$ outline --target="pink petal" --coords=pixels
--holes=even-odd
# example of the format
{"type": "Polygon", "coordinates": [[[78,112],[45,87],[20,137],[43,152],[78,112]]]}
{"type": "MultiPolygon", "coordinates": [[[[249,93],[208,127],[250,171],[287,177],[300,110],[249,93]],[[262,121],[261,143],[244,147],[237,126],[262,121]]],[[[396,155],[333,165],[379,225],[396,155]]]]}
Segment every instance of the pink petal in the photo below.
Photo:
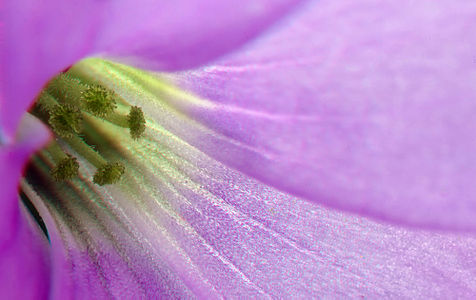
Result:
{"type": "Polygon", "coordinates": [[[139,59],[141,65],[147,69],[175,70],[193,67],[213,59],[225,53],[233,50],[260,32],[288,12],[303,0],[231,0],[227,1],[213,0],[185,0],[167,1],[145,0],[139,4],[135,1],[112,1],[108,11],[103,16],[103,29],[98,38],[96,49],[101,52],[105,51],[108,56],[123,56],[122,60],[133,62],[136,66],[139,59]],[[125,59],[132,56],[132,60],[125,59]]]}
{"type": "Polygon", "coordinates": [[[77,60],[91,52],[91,47],[96,37],[96,30],[100,20],[98,12],[93,9],[102,1],[73,1],[51,0],[44,1],[26,0],[13,0],[3,3],[1,20],[4,25],[2,29],[2,46],[0,54],[0,75],[2,79],[0,83],[1,95],[0,126],[5,131],[5,135],[10,138],[15,131],[20,118],[39,92],[48,79],[77,60]]]}
{"type": "Polygon", "coordinates": [[[34,151],[48,139],[49,135],[44,127],[32,118],[26,117],[20,127],[15,145],[4,146],[0,144],[0,189],[2,198],[0,216],[0,295],[6,299],[39,299],[47,297],[49,290],[49,245],[30,215],[25,209],[20,210],[19,203],[18,180],[21,174],[24,163],[34,151]]]}
{"type": "Polygon", "coordinates": [[[143,1],[75,1],[51,0],[39,2],[32,0],[6,1],[1,20],[6,25],[2,27],[1,76],[2,109],[0,117],[1,123],[8,137],[12,135],[20,117],[45,83],[50,77],[87,55],[100,53],[118,56],[127,56],[129,62],[142,63],[147,59],[149,68],[173,69],[196,66],[235,48],[254,36],[302,0],[273,0],[221,1],[217,0],[143,1]]]}
{"type": "MultiPolygon", "coordinates": [[[[42,197],[45,204],[39,208],[48,226],[55,255],[53,263],[55,277],[53,293],[58,299],[74,295],[79,298],[193,298],[299,298],[469,298],[476,293],[476,240],[472,237],[402,229],[375,223],[364,218],[334,211],[282,193],[221,164],[174,135],[177,131],[181,136],[196,135],[195,123],[156,99],[147,90],[127,81],[118,88],[131,92],[128,100],[135,104],[149,103],[157,108],[151,112],[146,136],[134,144],[126,134],[118,134],[118,129],[101,122],[96,123],[98,132],[115,138],[108,152],[108,159],[125,159],[126,173],[120,183],[106,188],[95,185],[89,181],[95,169],[82,162],[82,180],[60,185],[44,180],[41,185],[33,182],[43,177],[45,161],[36,161],[31,180],[33,189],[26,194],[42,197]]],[[[114,85],[117,79],[107,83],[114,85]]]]}
{"type": "Polygon", "coordinates": [[[294,16],[273,33],[256,41],[244,51],[230,56],[211,66],[171,76],[171,80],[202,99],[189,101],[193,96],[163,95],[171,105],[191,116],[216,133],[190,137],[188,141],[213,157],[275,187],[318,203],[391,221],[427,227],[466,230],[476,230],[476,116],[476,35],[472,29],[476,26],[476,2],[447,0],[439,1],[385,1],[369,0],[325,1],[314,2],[294,16]]]}
{"type": "MultiPolygon", "coordinates": [[[[0,58],[0,114],[1,142],[0,173],[2,181],[2,220],[4,237],[0,237],[5,246],[2,259],[7,273],[2,273],[2,290],[18,286],[23,280],[31,295],[41,296],[47,293],[48,283],[41,242],[36,232],[24,223],[28,220],[19,215],[17,186],[21,169],[31,153],[46,137],[44,130],[31,130],[31,134],[42,133],[23,143],[17,142],[13,136],[20,118],[47,80],[56,73],[83,57],[97,52],[131,56],[141,55],[148,59],[155,59],[154,67],[171,68],[194,66],[232,49],[249,39],[280,17],[298,1],[239,1],[229,2],[225,5],[220,1],[177,1],[172,5],[164,2],[161,7],[157,2],[119,1],[42,1],[21,0],[2,3],[1,30],[2,44],[0,58]],[[136,38],[134,48],[126,49],[123,44],[136,38]],[[34,271],[21,265],[30,262],[34,271]],[[202,9],[213,8],[204,15],[202,9]],[[150,37],[149,43],[142,41],[150,37]],[[191,53],[200,49],[200,53],[191,53]],[[180,37],[180,43],[175,42],[180,37]]],[[[18,288],[11,292],[25,292],[18,288]]]]}

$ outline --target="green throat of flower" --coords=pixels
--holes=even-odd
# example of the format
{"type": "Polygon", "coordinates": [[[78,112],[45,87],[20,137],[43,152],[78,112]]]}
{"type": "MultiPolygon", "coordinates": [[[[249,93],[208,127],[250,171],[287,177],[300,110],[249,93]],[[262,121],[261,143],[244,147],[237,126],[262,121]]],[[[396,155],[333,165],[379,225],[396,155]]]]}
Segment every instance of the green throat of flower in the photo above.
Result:
{"type": "Polygon", "coordinates": [[[78,159],[71,153],[76,153],[93,165],[97,170],[93,177],[93,182],[99,185],[113,184],[119,181],[125,171],[124,165],[117,161],[107,161],[88,141],[87,137],[92,134],[88,131],[88,124],[98,120],[110,123],[129,131],[132,140],[137,140],[142,136],[145,130],[145,119],[141,108],[136,106],[130,106],[118,95],[113,91],[97,83],[93,82],[73,72],[67,72],[53,78],[39,95],[31,113],[44,122],[54,133],[56,137],[54,141],[49,144],[46,150],[54,163],[54,167],[50,171],[53,178],[57,181],[69,180],[78,176],[79,168],[78,159]]]}

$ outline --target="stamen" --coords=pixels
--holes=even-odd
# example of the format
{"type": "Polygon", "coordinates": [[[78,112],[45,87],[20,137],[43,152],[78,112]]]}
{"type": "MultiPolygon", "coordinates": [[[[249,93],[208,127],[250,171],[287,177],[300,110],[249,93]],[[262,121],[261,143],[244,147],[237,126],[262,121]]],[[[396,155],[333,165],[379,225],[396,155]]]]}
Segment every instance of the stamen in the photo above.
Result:
{"type": "Polygon", "coordinates": [[[92,114],[99,117],[104,117],[113,112],[116,108],[115,93],[103,87],[96,85],[90,86],[81,94],[84,100],[85,109],[92,114]]]}
{"type": "Polygon", "coordinates": [[[96,167],[98,168],[107,163],[107,161],[97,152],[90,147],[84,140],[77,136],[75,136],[65,139],[65,140],[76,152],[80,154],[87,160],[96,167]]]}
{"type": "Polygon", "coordinates": [[[56,134],[62,137],[70,137],[81,132],[83,121],[81,111],[75,106],[67,103],[59,104],[53,96],[44,91],[40,95],[38,102],[40,108],[33,111],[37,117],[43,120],[47,119],[50,126],[56,134]]]}
{"type": "Polygon", "coordinates": [[[121,127],[130,129],[130,134],[133,139],[137,139],[141,137],[145,130],[145,119],[142,111],[140,107],[132,106],[128,115],[123,115],[115,112],[105,117],[104,116],[104,120],[109,121],[109,122],[121,127]]]}
{"type": "MultiPolygon", "coordinates": [[[[125,102],[114,92],[99,85],[90,85],[83,83],[81,79],[74,78],[66,74],[62,74],[51,80],[45,90],[41,92],[31,112],[33,114],[49,125],[56,134],[58,139],[66,143],[79,154],[97,168],[93,181],[99,185],[112,184],[118,182],[126,170],[121,162],[108,162],[82,139],[78,136],[83,128],[83,114],[87,113],[124,128],[128,128],[133,139],[141,138],[145,130],[145,117],[140,107],[131,106],[128,116],[115,111],[117,107],[116,100],[120,100],[122,106],[125,102]]],[[[70,179],[77,176],[79,168],[77,159],[68,154],[63,152],[59,146],[49,147],[48,151],[52,156],[56,166],[51,171],[52,177],[58,181],[70,179]]],[[[91,120],[86,117],[87,122],[91,120]]]]}
{"type": "Polygon", "coordinates": [[[66,104],[61,105],[57,103],[50,111],[50,116],[48,122],[55,133],[57,133],[59,136],[67,138],[72,136],[81,132],[82,126],[82,120],[83,122],[81,111],[76,107],[72,105],[66,104]]]}
{"type": "Polygon", "coordinates": [[[112,184],[116,183],[121,177],[124,173],[125,172],[125,168],[122,164],[117,162],[112,162],[114,163],[108,163],[99,168],[95,174],[93,178],[93,182],[99,185],[112,184]]]}
{"type": "Polygon", "coordinates": [[[45,90],[40,93],[35,108],[38,108],[38,110],[44,112],[46,111],[49,116],[49,111],[55,106],[58,104],[58,103],[54,97],[46,91],[45,90]]]}
{"type": "Polygon", "coordinates": [[[42,91],[38,97],[36,102],[31,111],[31,113],[37,117],[45,122],[47,122],[47,121],[49,117],[49,112],[56,104],[56,102],[52,96],[45,91],[42,91]]]}
{"type": "Polygon", "coordinates": [[[145,130],[145,120],[144,115],[141,108],[137,106],[132,106],[130,112],[128,116],[128,120],[130,131],[131,136],[133,139],[137,139],[141,137],[143,134],[145,130]]]}
{"type": "Polygon", "coordinates": [[[68,154],[66,154],[67,156],[56,165],[51,171],[51,173],[53,177],[56,181],[60,181],[69,180],[73,178],[78,176],[79,166],[79,165],[76,158],[68,154]]]}
{"type": "Polygon", "coordinates": [[[62,181],[72,179],[78,175],[79,165],[76,158],[66,153],[60,148],[56,142],[53,142],[47,149],[56,165],[50,172],[53,177],[56,181],[62,181]]]}
{"type": "Polygon", "coordinates": [[[60,103],[68,103],[76,106],[81,108],[82,93],[86,90],[88,86],[84,84],[78,79],[72,77],[64,73],[63,73],[58,76],[52,79],[49,83],[46,90],[52,95],[58,99],[60,103]]]}
{"type": "Polygon", "coordinates": [[[67,138],[66,142],[77,152],[92,164],[98,169],[95,174],[93,180],[97,185],[111,184],[115,183],[120,179],[123,174],[125,170],[124,166],[118,162],[107,162],[99,153],[94,150],[85,142],[81,138],[77,136],[72,136],[74,137],[67,138]]]}

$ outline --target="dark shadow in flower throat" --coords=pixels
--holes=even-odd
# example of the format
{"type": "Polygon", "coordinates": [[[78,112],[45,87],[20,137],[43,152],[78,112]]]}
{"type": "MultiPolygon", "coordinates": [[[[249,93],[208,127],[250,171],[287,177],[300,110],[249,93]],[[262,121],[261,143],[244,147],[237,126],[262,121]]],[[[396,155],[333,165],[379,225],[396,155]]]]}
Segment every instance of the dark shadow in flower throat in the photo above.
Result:
{"type": "Polygon", "coordinates": [[[38,211],[30,200],[27,196],[22,190],[20,193],[20,197],[23,204],[28,211],[31,215],[46,237],[48,240],[48,242],[50,242],[50,238],[45,224],[41,216],[38,211]]]}

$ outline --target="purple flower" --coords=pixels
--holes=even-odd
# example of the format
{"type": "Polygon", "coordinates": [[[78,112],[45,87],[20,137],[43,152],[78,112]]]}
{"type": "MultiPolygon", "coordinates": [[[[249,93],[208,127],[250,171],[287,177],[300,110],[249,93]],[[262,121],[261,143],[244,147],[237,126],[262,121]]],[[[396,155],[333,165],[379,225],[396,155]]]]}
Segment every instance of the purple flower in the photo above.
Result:
{"type": "MultiPolygon", "coordinates": [[[[475,188],[476,154],[475,123],[476,70],[475,53],[476,37],[471,30],[476,24],[476,5],[469,1],[379,1],[375,0],[313,1],[141,1],[86,1],[79,4],[68,1],[48,1],[44,5],[22,0],[2,4],[1,127],[0,173],[2,196],[0,294],[24,298],[53,298],[230,297],[270,297],[471,298],[476,292],[475,188]],[[23,195],[31,199],[47,226],[50,245],[19,203],[17,184],[28,156],[50,137],[46,129],[28,116],[18,127],[21,116],[50,77],[85,56],[99,55],[149,69],[168,71],[155,76],[100,60],[87,61],[76,66],[143,108],[152,121],[146,140],[117,152],[129,158],[127,182],[102,189],[85,180],[66,186],[21,182],[23,195]]],[[[118,135],[115,146],[127,143],[118,135]]]]}

